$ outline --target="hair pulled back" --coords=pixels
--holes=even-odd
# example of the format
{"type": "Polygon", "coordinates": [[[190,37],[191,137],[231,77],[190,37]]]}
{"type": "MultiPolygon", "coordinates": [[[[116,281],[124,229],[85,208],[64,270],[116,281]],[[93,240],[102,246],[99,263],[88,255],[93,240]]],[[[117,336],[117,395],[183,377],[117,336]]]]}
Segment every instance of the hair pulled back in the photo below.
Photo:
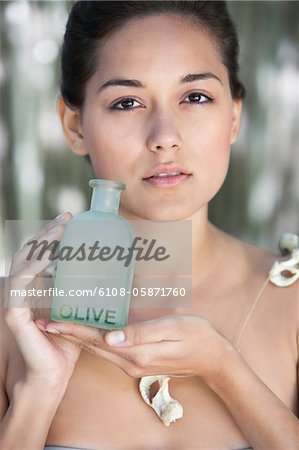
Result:
{"type": "Polygon", "coordinates": [[[156,14],[174,14],[188,18],[208,31],[211,37],[216,41],[224,64],[228,71],[231,92],[234,99],[242,99],[245,95],[245,89],[238,76],[239,69],[238,60],[239,47],[236,30],[227,10],[226,1],[171,1],[167,0],[157,1],[97,1],[81,0],[74,3],[70,11],[63,42],[61,60],[62,77],[61,82],[61,95],[68,106],[75,108],[81,108],[84,103],[85,90],[86,84],[97,69],[99,62],[101,41],[115,31],[124,26],[127,21],[156,14]]]}

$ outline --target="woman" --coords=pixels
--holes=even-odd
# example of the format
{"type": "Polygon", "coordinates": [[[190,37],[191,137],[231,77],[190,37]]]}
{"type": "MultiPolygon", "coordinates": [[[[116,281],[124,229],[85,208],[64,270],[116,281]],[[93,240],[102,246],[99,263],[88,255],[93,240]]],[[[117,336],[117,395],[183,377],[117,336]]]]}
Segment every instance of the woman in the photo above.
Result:
{"type": "MultiPolygon", "coordinates": [[[[46,446],[89,449],[267,449],[297,449],[299,438],[296,367],[298,359],[297,334],[298,288],[296,284],[283,290],[265,281],[276,257],[229,236],[212,226],[207,219],[208,204],[221,187],[227,172],[231,145],[237,139],[244,89],[238,78],[238,46],[234,29],[223,2],[75,2],[69,17],[62,55],[62,85],[58,108],[66,139],[72,151],[79,155],[89,155],[97,177],[123,181],[127,186],[121,204],[121,214],[129,219],[192,220],[192,308],[132,311],[129,325],[123,330],[102,334],[97,329],[75,324],[50,322],[46,317],[33,321],[29,308],[5,308],[1,332],[2,354],[1,377],[2,382],[0,443],[2,448],[42,449],[46,446]],[[171,394],[184,405],[184,417],[167,429],[146,406],[138,393],[139,377],[166,373],[172,376],[171,394]],[[179,167],[181,173],[162,178],[161,173],[170,173],[179,167]]],[[[48,260],[25,262],[26,246],[14,258],[11,271],[11,287],[25,287],[47,266],[48,260]]],[[[59,238],[72,215],[66,212],[38,234],[38,239],[59,238]]]]}

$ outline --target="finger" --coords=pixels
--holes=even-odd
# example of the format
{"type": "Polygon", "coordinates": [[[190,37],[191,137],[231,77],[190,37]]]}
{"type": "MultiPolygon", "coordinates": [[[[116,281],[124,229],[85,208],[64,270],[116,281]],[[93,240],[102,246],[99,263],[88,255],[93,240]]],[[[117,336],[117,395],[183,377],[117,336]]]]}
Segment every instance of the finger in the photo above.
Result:
{"type": "MultiPolygon", "coordinates": [[[[35,322],[41,323],[45,330],[49,332],[53,332],[68,338],[71,337],[77,340],[82,349],[94,355],[102,358],[115,364],[130,376],[135,377],[143,376],[144,374],[155,373],[165,373],[165,362],[169,360],[171,363],[171,359],[168,353],[173,354],[173,349],[169,347],[175,343],[163,342],[151,344],[143,344],[126,347],[112,347],[107,345],[104,338],[106,331],[93,327],[72,323],[47,321],[47,319],[39,319],[35,322]],[[160,368],[162,361],[164,365],[160,368]]],[[[177,367],[171,371],[179,372],[177,367]]]]}
{"type": "Polygon", "coordinates": [[[11,283],[16,288],[26,287],[35,277],[38,274],[44,270],[50,263],[50,258],[51,252],[47,249],[39,259],[33,259],[29,262],[23,264],[23,266],[19,265],[17,272],[13,269],[9,276],[11,283]]]}
{"type": "Polygon", "coordinates": [[[5,316],[5,321],[12,333],[16,341],[21,353],[25,360],[31,361],[32,357],[32,353],[39,354],[39,347],[41,344],[41,339],[46,339],[45,337],[43,338],[42,333],[35,325],[31,318],[30,310],[19,308],[12,308],[14,309],[9,309],[5,316]]]}
{"type": "Polygon", "coordinates": [[[178,320],[176,316],[164,316],[164,317],[152,320],[135,323],[133,323],[127,326],[122,330],[117,330],[109,332],[105,335],[105,342],[110,346],[121,346],[121,347],[154,343],[165,341],[173,341],[178,340],[178,320]]]}
{"type": "Polygon", "coordinates": [[[132,358],[130,354],[128,358],[124,355],[118,354],[115,349],[111,349],[105,344],[104,337],[106,330],[102,330],[98,328],[67,322],[58,322],[48,321],[44,318],[35,321],[40,325],[48,332],[60,335],[64,338],[72,339],[79,344],[80,348],[96,356],[101,357],[106,360],[111,362],[116,365],[126,373],[133,377],[136,371],[136,366],[131,362],[132,358]]]}
{"type": "Polygon", "coordinates": [[[96,356],[111,362],[116,365],[128,375],[134,378],[139,378],[146,375],[157,375],[166,373],[175,376],[187,376],[191,374],[190,370],[184,367],[181,367],[177,359],[173,357],[174,353],[174,349],[169,349],[169,347],[176,345],[175,343],[164,342],[156,344],[146,344],[138,346],[123,348],[112,348],[108,350],[87,345],[83,343],[79,346],[84,350],[96,356]],[[169,356],[169,351],[172,355],[172,357],[169,356]]]}
{"type": "Polygon", "coordinates": [[[56,334],[61,334],[71,336],[80,341],[80,347],[92,353],[102,356],[102,354],[98,350],[106,349],[105,358],[114,362],[119,360],[111,356],[108,359],[108,353],[112,353],[117,356],[131,360],[135,359],[130,353],[127,358],[124,351],[127,349],[111,348],[105,343],[104,336],[106,331],[98,328],[69,322],[55,322],[44,319],[38,319],[35,323],[41,324],[45,331],[56,334]]]}
{"type": "MultiPolygon", "coordinates": [[[[59,335],[59,339],[61,336],[62,338],[67,340],[76,344],[80,347],[83,347],[83,344],[81,340],[71,335],[66,335],[62,333],[57,333],[53,331],[52,330],[50,334],[55,334],[59,335]]],[[[49,332],[48,331],[46,328],[49,321],[48,319],[44,317],[40,317],[40,318],[34,320],[35,325],[36,325],[39,330],[45,333],[49,332]]]]}
{"type": "Polygon", "coordinates": [[[102,357],[118,365],[124,365],[120,363],[124,363],[124,358],[116,354],[103,349],[103,347],[109,348],[105,345],[104,336],[106,331],[98,328],[70,322],[56,322],[50,321],[46,318],[41,318],[36,320],[36,323],[42,327],[45,331],[56,334],[63,335],[63,337],[69,337],[75,339],[79,342],[82,349],[102,357]]]}
{"type": "Polygon", "coordinates": [[[85,342],[81,342],[79,345],[82,349],[94,355],[112,363],[122,370],[128,375],[135,378],[139,378],[143,374],[138,367],[128,359],[122,356],[110,351],[104,350],[103,348],[99,348],[91,345],[86,344],[85,342]]]}
{"type": "Polygon", "coordinates": [[[28,286],[42,270],[49,265],[49,254],[44,254],[41,260],[36,260],[27,266],[26,266],[19,272],[13,275],[10,275],[8,279],[5,280],[6,286],[6,307],[11,308],[30,308],[33,304],[34,297],[32,295],[31,297],[27,296],[28,292],[27,291],[28,286]]]}
{"type": "Polygon", "coordinates": [[[59,322],[47,321],[47,319],[39,319],[38,323],[42,325],[46,331],[56,334],[63,334],[63,336],[71,336],[80,341],[80,347],[89,352],[93,353],[119,365],[122,360],[122,364],[126,361],[128,363],[138,361],[135,357],[135,347],[124,348],[112,347],[106,344],[104,337],[107,332],[106,330],[102,330],[98,328],[69,322],[59,322]],[[101,353],[103,351],[106,353],[101,353]]]}
{"type": "Polygon", "coordinates": [[[65,227],[67,224],[73,217],[72,213],[68,211],[62,213],[57,216],[52,220],[47,223],[42,230],[41,230],[36,234],[35,238],[38,239],[44,234],[48,233],[49,229],[54,227],[52,226],[58,224],[59,224],[65,227]]]}
{"type": "Polygon", "coordinates": [[[61,333],[72,336],[87,344],[93,345],[99,347],[105,345],[104,338],[103,338],[105,331],[98,328],[70,322],[58,322],[48,321],[47,323],[43,322],[43,324],[48,332],[61,333]]]}
{"type": "MultiPolygon", "coordinates": [[[[41,249],[39,246],[43,240],[49,241],[48,244],[50,244],[56,240],[60,237],[65,227],[72,217],[71,213],[67,212],[59,216],[49,223],[39,232],[28,241],[24,245],[13,257],[13,262],[12,266],[11,273],[15,273],[22,269],[26,265],[32,260],[36,258],[39,254],[41,249]],[[36,249],[31,256],[33,241],[35,244],[36,249]]],[[[50,255],[50,251],[48,254],[50,255]]]]}
{"type": "MultiPolygon", "coordinates": [[[[51,250],[46,250],[39,259],[37,252],[29,257],[30,248],[26,245],[14,256],[8,280],[6,280],[6,296],[7,302],[6,306],[13,307],[30,307],[30,303],[26,296],[21,294],[20,291],[26,292],[26,288],[40,272],[42,272],[51,262],[50,256],[51,254],[51,250]],[[11,295],[17,291],[18,291],[18,295],[11,295]]],[[[44,228],[43,232],[39,233],[39,239],[37,240],[37,244],[41,243],[43,239],[50,239],[52,243],[55,239],[57,243],[64,229],[64,226],[70,219],[72,217],[70,213],[65,213],[59,220],[53,221],[44,228]]]]}

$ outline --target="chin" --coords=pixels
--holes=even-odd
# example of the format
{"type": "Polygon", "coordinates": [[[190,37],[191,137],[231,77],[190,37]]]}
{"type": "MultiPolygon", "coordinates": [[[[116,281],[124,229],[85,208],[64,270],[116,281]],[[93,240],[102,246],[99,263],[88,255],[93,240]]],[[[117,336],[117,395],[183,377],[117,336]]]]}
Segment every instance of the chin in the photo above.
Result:
{"type": "Polygon", "coordinates": [[[122,215],[130,220],[145,220],[166,222],[167,221],[177,221],[189,219],[200,209],[198,208],[189,208],[178,206],[174,206],[160,207],[151,207],[147,208],[143,206],[141,209],[137,208],[133,210],[122,210],[121,213],[122,215]]]}

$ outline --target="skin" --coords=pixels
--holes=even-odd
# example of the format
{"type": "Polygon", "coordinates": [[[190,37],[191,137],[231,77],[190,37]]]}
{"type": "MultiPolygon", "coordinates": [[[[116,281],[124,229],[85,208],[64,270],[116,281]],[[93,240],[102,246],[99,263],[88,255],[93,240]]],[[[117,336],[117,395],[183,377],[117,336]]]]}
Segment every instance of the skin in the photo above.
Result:
{"type": "MultiPolygon", "coordinates": [[[[185,19],[164,15],[132,21],[112,35],[101,48],[101,61],[97,71],[87,84],[83,110],[69,109],[60,98],[58,108],[66,139],[71,149],[78,155],[89,154],[97,177],[123,181],[128,187],[122,197],[121,214],[132,219],[171,220],[192,220],[192,253],[193,303],[190,309],[147,311],[131,311],[129,326],[124,329],[123,342],[117,342],[115,332],[105,333],[86,326],[49,322],[47,316],[34,321],[28,308],[8,308],[4,320],[13,334],[24,359],[26,380],[21,380],[21,394],[25,384],[40,393],[47,385],[60,397],[67,393],[56,416],[54,411],[49,424],[54,420],[46,442],[70,444],[63,429],[80,430],[76,442],[83,446],[97,447],[100,438],[104,445],[120,449],[118,441],[113,441],[114,429],[106,420],[126,402],[125,392],[129,392],[134,405],[130,413],[139,426],[141,441],[132,440],[131,423],[123,422],[122,436],[117,432],[117,439],[123,438],[128,448],[143,448],[145,441],[157,447],[182,450],[178,442],[183,435],[186,448],[204,446],[208,448],[236,448],[247,441],[256,448],[295,448],[297,419],[282,403],[278,394],[291,409],[292,404],[289,386],[294,384],[290,374],[275,378],[261,362],[267,360],[270,366],[277,360],[277,354],[269,355],[269,347],[261,347],[262,357],[254,359],[261,339],[268,344],[273,337],[265,338],[257,325],[243,351],[261,380],[241,357],[234,344],[244,317],[267,275],[273,256],[233,239],[213,227],[207,220],[208,204],[220,188],[226,175],[230,156],[230,145],[236,141],[240,123],[241,102],[232,99],[227,73],[214,42],[208,35],[185,19]],[[156,418],[145,416],[136,395],[136,377],[159,373],[194,376],[176,384],[187,412],[185,419],[168,435],[156,418]],[[184,184],[162,189],[147,184],[143,179],[149,170],[162,163],[174,163],[185,167],[193,174],[184,184]],[[82,390],[84,399],[95,386],[99,386],[111,379],[116,393],[111,411],[110,391],[101,392],[101,407],[92,401],[98,394],[89,396],[89,402],[79,402],[77,384],[82,390]],[[138,79],[146,88],[114,86],[98,91],[103,84],[114,78],[138,79]],[[64,412],[81,410],[85,418],[92,410],[99,429],[88,429],[88,421],[68,422],[74,419],[64,412]],[[111,105],[126,96],[135,100],[133,111],[111,111],[111,105]],[[184,83],[179,81],[188,74],[209,72],[218,77],[184,83]],[[206,411],[214,411],[216,434],[206,421],[206,411]],[[192,104],[189,95],[199,93],[200,104],[192,104]],[[251,396],[239,394],[245,384],[251,396]],[[201,408],[192,399],[199,395],[201,408]],[[80,347],[90,352],[82,357],[80,347]],[[37,352],[27,352],[33,345],[37,352]],[[278,382],[285,376],[283,387],[278,382]],[[89,379],[84,378],[88,367],[89,379]],[[230,375],[233,370],[235,378],[231,380],[230,375]],[[71,398],[78,399],[73,405],[71,398]]],[[[24,264],[24,249],[15,258],[12,268],[12,286],[27,286],[22,276],[28,269],[24,264]]],[[[53,238],[58,238],[72,215],[67,214],[57,223],[51,224],[37,237],[42,240],[51,227],[53,238]]],[[[30,270],[32,280],[47,264],[33,261],[30,270]]],[[[35,444],[44,445],[49,427],[43,426],[35,444]]],[[[257,317],[268,329],[270,313],[262,310],[257,317]]],[[[16,435],[7,431],[5,444],[16,441],[16,435]]],[[[273,289],[266,298],[276,298],[273,289]]],[[[284,355],[286,347],[276,345],[284,355]]],[[[13,392],[13,381],[6,390],[13,392]]],[[[286,299],[291,305],[292,292],[286,299]]],[[[285,313],[276,312],[281,319],[285,313]]]]}

